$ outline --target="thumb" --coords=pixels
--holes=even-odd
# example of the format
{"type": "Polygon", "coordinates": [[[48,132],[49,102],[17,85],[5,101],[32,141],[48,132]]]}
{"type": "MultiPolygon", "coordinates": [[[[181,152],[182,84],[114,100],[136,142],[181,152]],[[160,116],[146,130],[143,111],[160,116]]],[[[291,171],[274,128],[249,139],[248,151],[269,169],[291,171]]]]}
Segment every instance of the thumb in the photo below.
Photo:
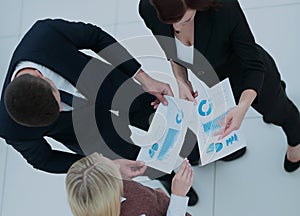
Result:
{"type": "Polygon", "coordinates": [[[192,102],[195,103],[196,103],[196,100],[192,93],[188,94],[186,98],[187,98],[187,100],[192,102]]]}
{"type": "Polygon", "coordinates": [[[174,97],[174,95],[169,85],[166,84],[166,86],[163,92],[163,94],[174,97]]]}
{"type": "Polygon", "coordinates": [[[156,93],[154,94],[161,103],[163,103],[163,105],[167,106],[168,104],[168,103],[165,97],[160,93],[156,93]]]}
{"type": "Polygon", "coordinates": [[[229,123],[231,122],[233,117],[230,115],[226,115],[225,120],[222,126],[223,130],[223,131],[220,137],[219,136],[219,140],[222,139],[228,135],[232,130],[231,127],[232,129],[232,124],[229,123]]]}
{"type": "Polygon", "coordinates": [[[133,161],[135,164],[135,166],[140,167],[145,166],[145,162],[141,161],[133,161]]]}

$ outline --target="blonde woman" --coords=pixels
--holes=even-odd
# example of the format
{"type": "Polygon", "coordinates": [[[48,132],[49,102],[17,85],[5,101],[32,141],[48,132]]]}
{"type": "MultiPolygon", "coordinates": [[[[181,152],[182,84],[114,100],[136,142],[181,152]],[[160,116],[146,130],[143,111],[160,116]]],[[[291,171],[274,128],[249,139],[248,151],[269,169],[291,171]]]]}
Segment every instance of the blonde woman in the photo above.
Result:
{"type": "Polygon", "coordinates": [[[172,183],[172,194],[170,198],[162,192],[158,190],[154,190],[129,179],[125,180],[121,175],[118,165],[109,159],[97,153],[94,153],[78,161],[72,165],[67,174],[66,181],[66,187],[68,199],[72,212],[76,216],[161,216],[176,216],[189,215],[186,211],[188,200],[187,194],[193,182],[194,174],[192,169],[187,159],[185,159],[176,175],[174,177],[172,183]]]}

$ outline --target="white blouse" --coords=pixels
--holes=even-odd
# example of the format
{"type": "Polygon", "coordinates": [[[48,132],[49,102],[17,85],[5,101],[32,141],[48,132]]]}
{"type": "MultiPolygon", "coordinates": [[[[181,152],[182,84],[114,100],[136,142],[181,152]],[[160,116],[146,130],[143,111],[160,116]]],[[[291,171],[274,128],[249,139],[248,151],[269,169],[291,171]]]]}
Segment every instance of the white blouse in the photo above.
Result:
{"type": "Polygon", "coordinates": [[[177,51],[177,55],[178,59],[179,59],[188,63],[193,64],[194,50],[194,45],[190,46],[188,46],[184,44],[176,37],[175,38],[175,42],[177,51]]]}

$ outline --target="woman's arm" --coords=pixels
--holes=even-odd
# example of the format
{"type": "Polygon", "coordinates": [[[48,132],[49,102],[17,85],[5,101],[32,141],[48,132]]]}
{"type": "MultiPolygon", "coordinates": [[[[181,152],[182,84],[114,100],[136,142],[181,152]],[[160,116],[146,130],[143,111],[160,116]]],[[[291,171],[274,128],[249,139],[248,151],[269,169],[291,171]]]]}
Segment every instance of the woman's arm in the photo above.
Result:
{"type": "Polygon", "coordinates": [[[256,91],[255,91],[251,89],[247,89],[242,92],[238,105],[231,109],[227,114],[221,127],[221,130],[215,133],[215,135],[219,135],[219,139],[221,139],[225,137],[231,133],[232,131],[237,130],[239,129],[247,111],[255,99],[257,95],[256,91]]]}
{"type": "Polygon", "coordinates": [[[187,159],[185,159],[180,168],[180,169],[173,178],[171,190],[172,192],[169,205],[167,212],[167,216],[185,216],[188,202],[188,198],[186,195],[190,189],[192,185],[194,177],[194,173],[192,168],[187,159]]]}
{"type": "Polygon", "coordinates": [[[240,81],[245,84],[243,84],[243,90],[238,103],[236,107],[232,108],[227,114],[222,125],[221,130],[215,133],[220,136],[219,139],[221,139],[225,137],[235,130],[239,129],[244,118],[246,113],[251,105],[257,101],[263,84],[264,76],[264,66],[262,61],[253,36],[244,14],[237,0],[230,3],[231,16],[230,17],[231,26],[230,37],[230,45],[235,53],[239,58],[242,66],[243,80],[240,81]]]}
{"type": "Polygon", "coordinates": [[[259,50],[257,48],[254,37],[249,26],[245,16],[238,2],[239,1],[232,1],[230,8],[231,12],[230,21],[231,30],[229,39],[231,48],[232,48],[234,53],[239,57],[242,66],[243,80],[240,82],[243,82],[243,90],[247,90],[252,89],[257,93],[257,95],[254,101],[255,102],[258,100],[263,83],[265,70],[263,62],[260,56],[259,50]]]}
{"type": "Polygon", "coordinates": [[[179,90],[179,97],[182,99],[188,100],[196,103],[196,101],[195,99],[198,95],[198,93],[193,91],[193,88],[190,81],[188,80],[187,69],[184,67],[178,64],[171,59],[170,60],[172,70],[177,82],[179,90]]]}

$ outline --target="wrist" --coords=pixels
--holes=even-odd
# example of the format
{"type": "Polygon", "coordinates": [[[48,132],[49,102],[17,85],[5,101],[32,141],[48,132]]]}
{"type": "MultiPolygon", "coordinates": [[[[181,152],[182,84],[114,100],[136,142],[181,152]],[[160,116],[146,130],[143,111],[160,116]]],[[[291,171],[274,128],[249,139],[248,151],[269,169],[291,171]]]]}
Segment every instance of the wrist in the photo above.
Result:
{"type": "Polygon", "coordinates": [[[186,197],[186,195],[185,194],[175,193],[172,192],[171,195],[179,197],[186,197]]]}
{"type": "Polygon", "coordinates": [[[246,111],[247,111],[256,97],[257,95],[256,91],[255,91],[251,89],[248,89],[243,91],[241,97],[237,106],[246,111]]]}
{"type": "Polygon", "coordinates": [[[189,81],[187,78],[179,77],[177,78],[176,76],[175,78],[178,86],[187,84],[189,81]]]}
{"type": "Polygon", "coordinates": [[[142,84],[146,81],[145,80],[149,77],[141,68],[136,74],[134,77],[134,79],[135,79],[142,84]]]}
{"type": "Polygon", "coordinates": [[[246,103],[240,103],[236,106],[240,109],[239,110],[243,111],[241,112],[245,114],[248,110],[250,106],[251,105],[249,105],[246,103]]]}

